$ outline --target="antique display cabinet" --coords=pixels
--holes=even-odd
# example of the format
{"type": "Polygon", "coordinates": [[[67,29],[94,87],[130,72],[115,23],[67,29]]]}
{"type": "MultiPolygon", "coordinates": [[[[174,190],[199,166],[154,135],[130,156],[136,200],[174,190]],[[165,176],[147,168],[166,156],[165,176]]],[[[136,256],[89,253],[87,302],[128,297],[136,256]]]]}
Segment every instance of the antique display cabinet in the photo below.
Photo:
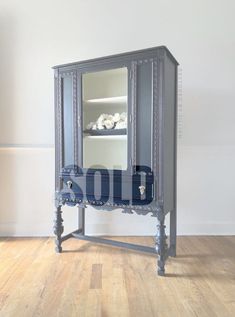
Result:
{"type": "Polygon", "coordinates": [[[62,252],[62,242],[72,237],[147,252],[155,252],[158,256],[158,275],[164,275],[167,256],[176,256],[176,146],[177,88],[177,67],[178,63],[166,47],[163,46],[62,65],[54,66],[55,90],[55,150],[56,155],[55,188],[55,198],[56,208],[54,229],[57,252],[62,252]],[[145,215],[150,214],[156,218],[157,228],[156,243],[155,247],[150,247],[117,241],[86,235],[85,230],[85,208],[90,205],[94,207],[99,212],[120,209],[126,213],[145,215]],[[63,236],[63,228],[62,209],[63,205],[78,206],[78,229],[74,232],[63,236]],[[166,213],[170,213],[170,232],[168,240],[165,231],[165,217],[166,213]]]}

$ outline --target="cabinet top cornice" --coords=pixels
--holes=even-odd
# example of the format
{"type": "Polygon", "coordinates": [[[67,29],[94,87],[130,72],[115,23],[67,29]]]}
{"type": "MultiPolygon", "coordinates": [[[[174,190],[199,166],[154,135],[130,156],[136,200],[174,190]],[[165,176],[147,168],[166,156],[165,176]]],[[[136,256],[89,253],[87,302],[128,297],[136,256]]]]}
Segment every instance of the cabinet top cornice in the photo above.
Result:
{"type": "Polygon", "coordinates": [[[166,46],[157,46],[159,47],[154,47],[138,50],[117,54],[101,57],[75,62],[64,64],[58,65],[51,67],[54,69],[69,67],[84,66],[89,66],[93,64],[94,63],[100,62],[104,62],[113,61],[113,59],[117,59],[124,57],[136,58],[141,57],[142,53],[143,55],[147,53],[151,54],[155,54],[157,55],[162,53],[165,52],[168,56],[175,64],[180,65],[177,61],[166,46]]]}

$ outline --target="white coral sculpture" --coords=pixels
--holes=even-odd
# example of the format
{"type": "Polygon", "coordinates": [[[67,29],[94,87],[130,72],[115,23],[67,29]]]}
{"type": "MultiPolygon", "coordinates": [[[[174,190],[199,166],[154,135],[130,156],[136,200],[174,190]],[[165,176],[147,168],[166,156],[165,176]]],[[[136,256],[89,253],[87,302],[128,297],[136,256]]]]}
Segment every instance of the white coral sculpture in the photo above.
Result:
{"type": "Polygon", "coordinates": [[[115,129],[125,129],[127,127],[126,122],[122,121],[121,121],[117,122],[117,123],[115,127],[115,129]]]}
{"type": "Polygon", "coordinates": [[[119,121],[120,119],[120,114],[119,113],[115,113],[113,116],[113,119],[115,123],[119,121]]]}
{"type": "Polygon", "coordinates": [[[88,130],[92,129],[95,124],[95,122],[91,122],[86,126],[86,130],[87,128],[88,130]]]}
{"type": "Polygon", "coordinates": [[[123,129],[127,128],[127,114],[128,113],[124,112],[120,114],[120,118],[118,122],[116,124],[115,129],[123,129]]]}
{"type": "Polygon", "coordinates": [[[101,114],[98,118],[96,122],[91,122],[85,127],[89,130],[90,129],[94,130],[111,129],[123,129],[127,128],[127,114],[128,113],[124,112],[120,114],[118,113],[113,114],[115,115],[105,114],[101,114]]]}

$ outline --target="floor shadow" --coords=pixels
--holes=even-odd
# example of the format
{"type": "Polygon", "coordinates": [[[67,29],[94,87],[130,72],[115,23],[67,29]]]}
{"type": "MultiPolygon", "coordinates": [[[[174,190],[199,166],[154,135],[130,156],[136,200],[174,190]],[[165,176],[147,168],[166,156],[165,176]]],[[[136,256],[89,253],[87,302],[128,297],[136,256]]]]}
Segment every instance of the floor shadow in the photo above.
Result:
{"type": "MultiPolygon", "coordinates": [[[[200,259],[205,258],[206,260],[206,258],[210,259],[209,258],[213,259],[217,258],[221,258],[221,254],[219,253],[216,253],[212,254],[181,254],[176,256],[175,258],[182,259],[188,259],[192,258],[193,259],[197,258],[200,259]]],[[[235,261],[235,255],[231,254],[232,255],[226,255],[226,258],[233,259],[234,259],[234,263],[235,261]]]]}

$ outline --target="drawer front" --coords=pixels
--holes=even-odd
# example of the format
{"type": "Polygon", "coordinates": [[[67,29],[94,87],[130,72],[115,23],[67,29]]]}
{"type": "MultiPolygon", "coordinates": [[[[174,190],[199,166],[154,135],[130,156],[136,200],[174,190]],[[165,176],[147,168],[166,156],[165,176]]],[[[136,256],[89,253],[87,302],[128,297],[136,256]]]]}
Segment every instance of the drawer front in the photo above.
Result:
{"type": "Polygon", "coordinates": [[[75,196],[77,200],[86,201],[95,205],[101,205],[109,202],[122,205],[146,205],[152,202],[153,196],[153,177],[152,175],[145,177],[144,183],[139,175],[134,175],[131,177],[121,177],[115,174],[110,177],[107,175],[98,175],[94,173],[93,175],[81,176],[62,175],[61,177],[63,181],[63,195],[67,197],[72,194],[73,198],[75,196]]]}

